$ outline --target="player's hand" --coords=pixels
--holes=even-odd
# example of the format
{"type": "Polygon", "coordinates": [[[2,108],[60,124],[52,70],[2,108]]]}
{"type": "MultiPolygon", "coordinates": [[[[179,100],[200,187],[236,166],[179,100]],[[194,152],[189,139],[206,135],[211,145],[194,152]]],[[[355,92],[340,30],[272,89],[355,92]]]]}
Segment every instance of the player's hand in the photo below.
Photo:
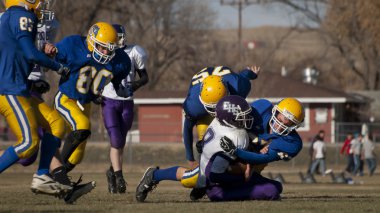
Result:
{"type": "Polygon", "coordinates": [[[58,49],[52,44],[47,42],[48,43],[45,43],[43,47],[44,53],[50,57],[56,57],[54,56],[58,53],[58,49]]]}
{"type": "Polygon", "coordinates": [[[268,145],[267,145],[263,147],[260,151],[261,154],[266,154],[268,151],[269,150],[268,145]]]}
{"type": "Polygon", "coordinates": [[[43,94],[49,91],[50,90],[50,86],[49,83],[43,80],[36,80],[38,81],[33,81],[32,84],[32,91],[34,91],[40,94],[43,94]]]}
{"type": "Polygon", "coordinates": [[[225,136],[223,136],[220,140],[220,145],[223,150],[233,156],[235,155],[237,148],[233,142],[232,141],[232,140],[225,136]]]}
{"type": "Polygon", "coordinates": [[[104,100],[103,96],[99,95],[97,97],[93,99],[93,103],[98,104],[96,105],[100,105],[103,104],[104,100]]]}
{"type": "Polygon", "coordinates": [[[117,88],[116,92],[118,96],[126,98],[131,96],[133,95],[133,91],[131,85],[132,84],[126,84],[126,86],[125,86],[121,84],[120,83],[118,90],[117,88]]]}
{"type": "Polygon", "coordinates": [[[64,80],[67,80],[69,76],[70,72],[70,68],[63,65],[64,64],[59,64],[61,65],[58,71],[57,72],[60,76],[61,74],[61,78],[64,80]]]}
{"type": "Polygon", "coordinates": [[[251,72],[253,72],[258,76],[261,70],[259,66],[249,66],[246,68],[253,71],[251,72]]]}

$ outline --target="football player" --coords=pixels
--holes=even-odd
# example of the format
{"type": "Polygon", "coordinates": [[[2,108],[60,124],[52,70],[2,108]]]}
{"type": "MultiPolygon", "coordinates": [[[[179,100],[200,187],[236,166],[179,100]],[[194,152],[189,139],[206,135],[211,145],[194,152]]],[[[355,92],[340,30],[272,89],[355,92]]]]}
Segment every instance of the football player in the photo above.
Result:
{"type": "MultiPolygon", "coordinates": [[[[51,138],[50,145],[51,149],[59,149],[61,141],[65,134],[65,123],[63,119],[56,110],[45,103],[42,97],[43,94],[49,91],[50,87],[49,83],[45,80],[45,69],[37,64],[36,64],[28,78],[31,83],[31,98],[32,106],[36,111],[36,116],[38,125],[41,129],[39,132],[40,138],[47,137],[51,138]]],[[[55,18],[52,8],[54,4],[54,0],[46,0],[40,4],[42,4],[41,11],[41,18],[37,26],[37,36],[36,44],[38,49],[43,51],[51,56],[56,55],[56,48],[51,44],[54,40],[60,23],[55,18]]],[[[61,192],[60,198],[64,198],[65,203],[72,203],[78,199],[78,198],[92,190],[95,186],[95,182],[91,182],[84,184],[72,183],[66,173],[63,167],[58,167],[52,171],[54,180],[60,183],[65,190],[61,192]]],[[[41,181],[38,177],[34,176],[32,184],[32,191],[36,193],[40,193],[42,187],[49,187],[49,185],[41,181]]],[[[21,165],[26,166],[31,165],[36,160],[38,153],[38,149],[31,158],[21,159],[18,161],[21,165]]],[[[54,158],[53,162],[59,162],[59,158],[54,158]]],[[[58,164],[57,163],[53,163],[53,167],[58,164]]],[[[41,155],[45,154],[41,151],[41,155]]]]}
{"type": "Polygon", "coordinates": [[[203,189],[203,193],[206,193],[205,189],[207,189],[207,194],[211,201],[216,201],[221,199],[219,194],[214,193],[221,188],[224,190],[231,190],[231,194],[224,195],[223,200],[256,199],[271,199],[279,194],[279,183],[265,178],[255,179],[251,178],[250,174],[242,173],[233,173],[229,170],[231,166],[235,164],[236,157],[225,152],[224,153],[219,141],[229,140],[237,147],[242,150],[247,149],[249,142],[249,137],[246,129],[251,128],[254,119],[250,116],[251,108],[243,97],[231,95],[223,98],[218,102],[215,111],[216,117],[208,127],[203,139],[203,149],[200,159],[200,165],[196,169],[188,170],[182,167],[172,167],[167,169],[151,168],[147,169],[136,190],[136,197],[137,201],[142,202],[146,199],[148,193],[162,180],[180,180],[183,186],[191,188],[195,188],[203,189]],[[237,186],[239,193],[232,191],[233,186],[237,186]]]}
{"type": "Polygon", "coordinates": [[[227,152],[235,156],[244,161],[254,165],[266,164],[274,161],[283,160],[287,161],[296,156],[301,150],[303,145],[302,140],[296,130],[302,123],[304,119],[304,108],[298,100],[294,98],[285,98],[275,105],[265,99],[258,100],[251,103],[252,111],[252,115],[254,119],[254,123],[251,129],[248,130],[253,143],[259,149],[266,147],[266,153],[252,152],[246,150],[242,150],[236,147],[231,143],[227,141],[221,142],[223,149],[227,152]]]}
{"type": "MultiPolygon", "coordinates": [[[[55,58],[58,62],[66,64],[70,67],[71,72],[68,78],[61,78],[59,84],[59,90],[55,98],[54,106],[70,126],[71,130],[66,139],[61,152],[61,156],[64,163],[65,171],[61,170],[66,173],[73,169],[76,165],[80,163],[84,155],[86,141],[89,137],[91,133],[90,118],[90,107],[91,101],[97,104],[101,104],[103,99],[101,95],[103,90],[104,86],[111,82],[115,89],[117,95],[123,97],[130,97],[128,85],[122,85],[121,80],[125,78],[130,73],[131,63],[129,57],[122,49],[117,49],[117,33],[113,26],[104,22],[98,22],[91,27],[87,37],[76,35],[66,37],[56,45],[58,52],[55,58]]],[[[62,168],[59,161],[54,161],[51,163],[57,163],[52,169],[62,168]]],[[[58,179],[62,178],[57,176],[58,179]]]]}
{"type": "MultiPolygon", "coordinates": [[[[6,149],[0,158],[0,173],[20,159],[28,158],[32,156],[38,148],[39,144],[39,140],[37,132],[36,112],[32,106],[32,102],[30,96],[28,77],[32,69],[31,64],[35,63],[56,71],[63,76],[69,75],[69,68],[59,63],[52,60],[37,49],[34,43],[36,37],[37,25],[38,21],[41,17],[41,7],[45,1],[39,0],[32,1],[20,0],[6,0],[5,4],[7,11],[1,16],[0,27],[0,41],[1,45],[0,52],[0,78],[3,83],[0,86],[0,112],[5,116],[7,121],[18,140],[16,144],[6,149]]],[[[62,185],[54,181],[48,176],[51,159],[57,149],[51,148],[56,145],[55,138],[47,135],[42,138],[41,148],[42,152],[39,166],[37,172],[34,176],[32,184],[32,189],[36,186],[35,189],[48,194],[59,194],[62,190],[62,185]],[[39,180],[37,187],[34,183],[39,180]]]]}
{"type": "Polygon", "coordinates": [[[108,189],[110,193],[126,193],[126,183],[123,177],[122,168],[123,150],[125,146],[127,134],[132,125],[134,112],[133,111],[134,106],[133,93],[142,86],[148,83],[148,75],[146,70],[147,64],[147,55],[144,49],[138,45],[127,45],[126,40],[127,35],[125,29],[122,25],[114,24],[113,26],[116,30],[118,34],[119,48],[127,53],[131,60],[132,64],[132,69],[128,76],[122,81],[122,85],[126,86],[128,84],[130,85],[129,89],[129,97],[120,97],[116,92],[113,84],[107,84],[104,89],[102,95],[104,97],[102,107],[102,112],[105,126],[109,135],[111,147],[110,150],[110,155],[111,165],[106,173],[108,184],[108,189]],[[135,77],[137,73],[139,76],[139,81],[135,77]]]}
{"type": "Polygon", "coordinates": [[[183,104],[183,108],[185,116],[183,127],[183,138],[186,151],[186,158],[193,169],[199,164],[195,160],[193,150],[193,127],[196,126],[198,134],[198,139],[197,148],[201,144],[201,140],[208,126],[212,120],[215,114],[215,108],[216,104],[220,99],[228,94],[233,95],[238,95],[244,98],[247,96],[251,88],[250,80],[256,79],[260,71],[260,67],[252,66],[243,70],[238,74],[233,72],[230,68],[222,66],[210,67],[205,68],[193,76],[187,96],[183,104]]]}

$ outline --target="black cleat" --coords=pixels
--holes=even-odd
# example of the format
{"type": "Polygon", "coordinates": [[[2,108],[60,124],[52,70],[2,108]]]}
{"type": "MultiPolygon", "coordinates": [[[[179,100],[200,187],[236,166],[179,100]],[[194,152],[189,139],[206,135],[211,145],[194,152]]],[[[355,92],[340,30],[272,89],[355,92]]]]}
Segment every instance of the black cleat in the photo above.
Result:
{"type": "Polygon", "coordinates": [[[78,199],[84,195],[92,191],[96,186],[96,182],[94,181],[89,182],[85,184],[79,184],[81,181],[81,176],[77,182],[73,184],[73,188],[69,193],[65,195],[64,199],[67,204],[72,204],[78,199]]]}
{"type": "Polygon", "coordinates": [[[196,201],[204,197],[206,193],[206,188],[193,188],[190,194],[190,198],[192,201],[196,201]]]}
{"type": "Polygon", "coordinates": [[[145,172],[141,180],[136,189],[136,200],[139,202],[144,202],[146,198],[148,193],[154,189],[158,183],[158,182],[153,180],[153,172],[159,169],[159,167],[154,168],[150,167],[145,172]]]}
{"type": "Polygon", "coordinates": [[[121,194],[126,192],[126,187],[127,183],[125,181],[123,177],[116,177],[116,184],[117,192],[121,194]]]}
{"type": "Polygon", "coordinates": [[[109,168],[106,173],[108,184],[108,189],[109,193],[114,194],[118,193],[117,192],[116,185],[116,178],[114,172],[112,172],[109,168]]]}

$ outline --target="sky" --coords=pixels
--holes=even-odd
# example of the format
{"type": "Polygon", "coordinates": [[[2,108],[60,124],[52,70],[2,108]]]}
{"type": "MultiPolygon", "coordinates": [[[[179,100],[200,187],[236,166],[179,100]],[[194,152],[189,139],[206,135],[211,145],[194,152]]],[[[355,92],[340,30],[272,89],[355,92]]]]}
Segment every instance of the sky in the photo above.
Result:
{"type": "MultiPolygon", "coordinates": [[[[243,8],[242,17],[242,24],[243,28],[251,28],[270,25],[273,26],[290,26],[294,25],[297,21],[295,15],[291,13],[290,9],[287,9],[277,4],[267,5],[252,4],[243,8]]],[[[221,5],[220,0],[209,0],[209,5],[211,9],[215,11],[218,17],[216,23],[216,28],[223,28],[227,29],[232,28],[238,28],[238,8],[228,5],[221,5]]],[[[233,0],[225,0],[225,2],[230,2],[233,0]]]]}

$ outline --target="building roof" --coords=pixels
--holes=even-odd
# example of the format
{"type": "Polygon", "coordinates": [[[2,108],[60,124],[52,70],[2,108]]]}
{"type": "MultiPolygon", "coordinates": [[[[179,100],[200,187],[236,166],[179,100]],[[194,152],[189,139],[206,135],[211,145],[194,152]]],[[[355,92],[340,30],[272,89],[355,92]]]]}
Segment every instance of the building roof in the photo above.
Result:
{"type": "MultiPolygon", "coordinates": [[[[271,72],[262,72],[257,80],[251,81],[252,87],[251,91],[247,98],[248,102],[261,98],[265,98],[271,101],[276,102],[286,97],[294,97],[305,103],[345,103],[349,102],[362,103],[370,102],[370,99],[362,95],[356,94],[350,94],[337,89],[324,87],[323,86],[307,84],[289,77],[284,77],[279,74],[271,72]]],[[[145,89],[141,91],[138,91],[135,95],[135,104],[164,104],[183,103],[188,91],[149,91],[145,89]]]]}

